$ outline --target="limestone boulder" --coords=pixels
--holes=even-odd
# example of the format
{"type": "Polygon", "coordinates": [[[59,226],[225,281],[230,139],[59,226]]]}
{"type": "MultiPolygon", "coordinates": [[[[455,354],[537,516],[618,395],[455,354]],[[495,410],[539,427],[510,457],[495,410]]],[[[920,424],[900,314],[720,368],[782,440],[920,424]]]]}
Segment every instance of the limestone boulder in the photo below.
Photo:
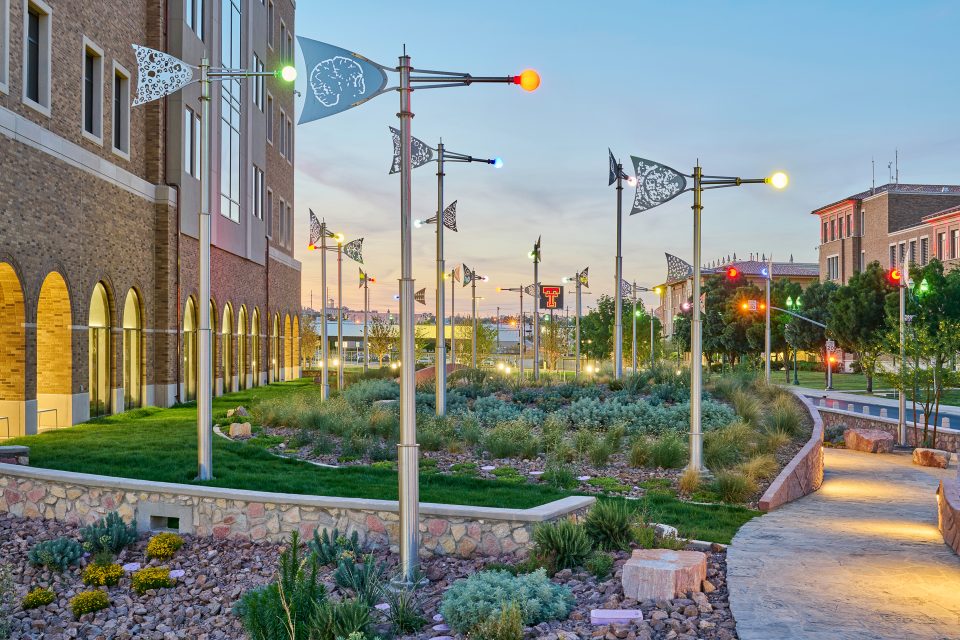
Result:
{"type": "Polygon", "coordinates": [[[878,429],[873,429],[853,428],[844,431],[844,442],[847,449],[872,453],[890,453],[893,451],[895,440],[893,435],[885,431],[878,429]]]}
{"type": "Polygon", "coordinates": [[[251,425],[248,421],[244,423],[231,423],[229,430],[229,437],[251,437],[251,425]]]}
{"type": "Polygon", "coordinates": [[[705,553],[697,551],[657,549],[639,549],[633,551],[632,557],[625,563],[622,572],[622,583],[624,596],[638,601],[651,600],[672,599],[684,595],[688,592],[699,592],[706,577],[707,557],[705,553]]]}
{"type": "Polygon", "coordinates": [[[917,448],[913,450],[913,463],[922,466],[947,469],[950,457],[950,453],[946,451],[928,448],[917,448]]]}

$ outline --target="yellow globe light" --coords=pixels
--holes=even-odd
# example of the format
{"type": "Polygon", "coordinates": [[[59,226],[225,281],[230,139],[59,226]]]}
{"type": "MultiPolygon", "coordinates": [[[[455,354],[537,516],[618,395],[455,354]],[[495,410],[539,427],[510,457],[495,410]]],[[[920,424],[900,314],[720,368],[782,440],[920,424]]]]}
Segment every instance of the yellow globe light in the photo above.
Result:
{"type": "Polygon", "coordinates": [[[519,75],[514,77],[514,83],[520,86],[524,90],[528,92],[534,92],[540,85],[541,80],[539,75],[534,69],[526,69],[519,75]]]}
{"type": "Polygon", "coordinates": [[[337,233],[333,235],[338,244],[342,244],[343,243],[345,238],[344,234],[340,233],[337,233]]]}
{"type": "Polygon", "coordinates": [[[655,289],[654,290],[657,295],[660,295],[662,291],[661,287],[655,287],[655,289]]]}
{"type": "Polygon", "coordinates": [[[279,76],[282,80],[286,82],[291,83],[295,81],[297,77],[297,72],[295,67],[291,65],[286,65],[279,70],[279,76]]]}
{"type": "Polygon", "coordinates": [[[509,375],[511,372],[511,368],[509,367],[505,367],[504,372],[505,374],[509,375]]]}
{"type": "Polygon", "coordinates": [[[772,185],[775,189],[782,189],[786,187],[789,183],[789,179],[786,173],[782,172],[776,172],[768,178],[766,180],[767,183],[772,185]]]}

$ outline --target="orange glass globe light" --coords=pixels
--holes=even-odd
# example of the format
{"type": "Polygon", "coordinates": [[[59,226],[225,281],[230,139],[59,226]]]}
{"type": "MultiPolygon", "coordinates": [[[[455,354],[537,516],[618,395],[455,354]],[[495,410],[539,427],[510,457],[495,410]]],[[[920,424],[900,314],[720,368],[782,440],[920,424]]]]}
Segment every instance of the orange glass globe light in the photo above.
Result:
{"type": "Polygon", "coordinates": [[[519,85],[524,90],[528,92],[534,92],[540,85],[541,80],[539,75],[534,69],[526,69],[519,75],[514,77],[514,83],[519,85]]]}

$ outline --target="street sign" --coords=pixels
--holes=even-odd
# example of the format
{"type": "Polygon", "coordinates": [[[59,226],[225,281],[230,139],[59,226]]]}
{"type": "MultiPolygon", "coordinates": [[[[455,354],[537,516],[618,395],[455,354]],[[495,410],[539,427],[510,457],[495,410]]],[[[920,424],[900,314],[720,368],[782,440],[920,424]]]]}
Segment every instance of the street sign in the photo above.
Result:
{"type": "Polygon", "coordinates": [[[831,353],[835,351],[836,351],[836,345],[835,341],[831,339],[826,341],[826,350],[831,353]]]}
{"type": "Polygon", "coordinates": [[[758,310],[758,301],[756,300],[752,300],[748,301],[748,306],[750,311],[755,312],[758,310]]]}
{"type": "Polygon", "coordinates": [[[540,285],[540,291],[539,308],[548,310],[553,309],[563,309],[564,302],[563,297],[564,290],[563,286],[555,285],[540,285]]]}

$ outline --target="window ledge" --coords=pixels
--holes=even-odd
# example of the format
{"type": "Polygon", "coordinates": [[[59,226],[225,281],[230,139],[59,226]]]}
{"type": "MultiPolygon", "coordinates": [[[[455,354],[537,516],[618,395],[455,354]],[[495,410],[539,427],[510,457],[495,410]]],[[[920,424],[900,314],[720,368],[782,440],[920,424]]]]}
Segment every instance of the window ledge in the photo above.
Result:
{"type": "Polygon", "coordinates": [[[85,129],[81,127],[81,133],[83,138],[99,146],[103,147],[103,141],[102,136],[98,136],[89,132],[85,129]]]}
{"type": "Polygon", "coordinates": [[[27,106],[36,111],[47,118],[51,118],[51,111],[49,106],[45,106],[41,104],[34,101],[28,97],[24,96],[22,99],[22,103],[27,106]]]}
{"type": "Polygon", "coordinates": [[[0,83],[0,93],[9,95],[9,83],[0,83]]]}
{"type": "Polygon", "coordinates": [[[127,161],[130,161],[130,156],[129,152],[119,149],[115,147],[110,147],[113,154],[127,161]]]}

